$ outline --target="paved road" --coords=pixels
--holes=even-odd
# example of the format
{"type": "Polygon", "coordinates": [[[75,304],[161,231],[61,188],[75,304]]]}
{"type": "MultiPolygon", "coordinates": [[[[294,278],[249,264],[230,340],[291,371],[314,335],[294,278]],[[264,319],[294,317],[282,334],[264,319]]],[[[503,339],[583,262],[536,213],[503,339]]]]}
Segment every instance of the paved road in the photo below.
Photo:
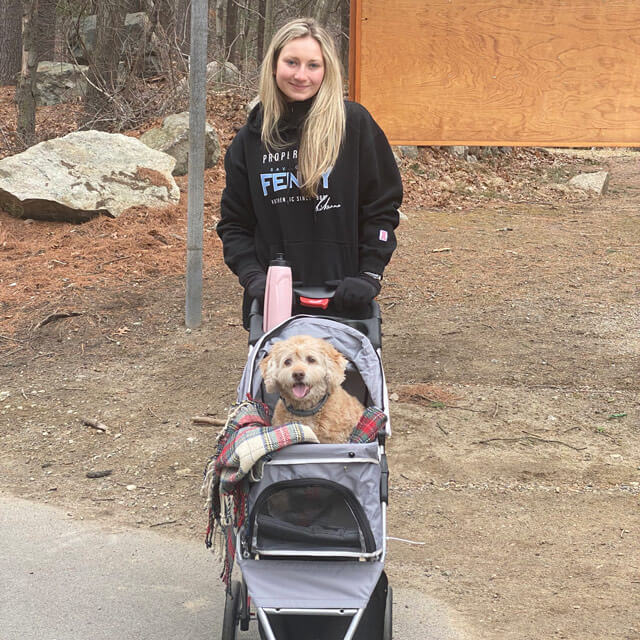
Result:
{"type": "MultiPolygon", "coordinates": [[[[0,494],[0,640],[219,640],[223,591],[218,579],[219,565],[203,545],[172,539],[154,532],[110,527],[105,523],[91,523],[70,519],[64,511],[0,494]]],[[[460,640],[436,605],[417,592],[394,589],[394,640],[460,640]]],[[[253,623],[251,631],[238,634],[238,640],[259,640],[253,623]]]]}

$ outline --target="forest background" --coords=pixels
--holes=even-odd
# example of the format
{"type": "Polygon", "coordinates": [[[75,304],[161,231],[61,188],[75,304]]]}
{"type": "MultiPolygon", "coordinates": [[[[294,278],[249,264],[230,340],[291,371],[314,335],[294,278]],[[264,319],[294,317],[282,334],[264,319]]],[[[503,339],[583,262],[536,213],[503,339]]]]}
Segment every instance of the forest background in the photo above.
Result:
{"type": "MultiPolygon", "coordinates": [[[[81,128],[116,132],[137,127],[147,119],[174,112],[185,98],[180,81],[189,71],[191,0],[0,0],[0,22],[3,26],[0,42],[0,85],[17,85],[16,100],[18,112],[17,137],[13,151],[17,152],[37,142],[35,120],[36,101],[34,89],[38,64],[43,61],[80,62],[87,66],[88,91],[85,99],[81,128]],[[127,14],[144,13],[144,40],[128,40],[125,25],[127,14]],[[88,20],[95,20],[95,40],[90,48],[81,36],[88,20]]],[[[338,43],[345,70],[348,66],[350,0],[209,0],[208,60],[233,65],[234,73],[228,88],[256,93],[258,68],[275,29],[290,17],[311,15],[328,28],[338,43]]]]}

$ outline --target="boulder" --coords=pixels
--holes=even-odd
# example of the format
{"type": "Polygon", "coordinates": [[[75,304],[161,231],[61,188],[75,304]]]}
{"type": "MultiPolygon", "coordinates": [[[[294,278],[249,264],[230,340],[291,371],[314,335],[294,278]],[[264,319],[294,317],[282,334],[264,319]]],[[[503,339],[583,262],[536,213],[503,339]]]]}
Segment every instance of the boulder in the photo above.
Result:
{"type": "Polygon", "coordinates": [[[474,155],[478,159],[484,159],[489,158],[499,153],[499,147],[491,146],[468,146],[468,154],[474,155]]]}
{"type": "Polygon", "coordinates": [[[246,106],[245,111],[247,115],[248,116],[255,107],[260,103],[260,99],[259,95],[256,95],[248,102],[246,106]]]}
{"type": "MultiPolygon", "coordinates": [[[[141,136],[140,141],[151,148],[168,154],[176,159],[176,164],[172,175],[185,175],[188,170],[189,140],[189,112],[182,113],[170,115],[163,120],[161,127],[151,129],[141,136]]],[[[205,132],[205,168],[213,167],[218,161],[221,153],[220,145],[216,131],[207,122],[205,132]]]]}
{"type": "Polygon", "coordinates": [[[454,145],[450,147],[449,148],[451,154],[459,157],[463,157],[467,155],[469,147],[468,146],[460,145],[454,145]]]}
{"type": "Polygon", "coordinates": [[[230,62],[225,62],[221,64],[215,60],[207,64],[206,77],[206,81],[207,85],[215,89],[228,89],[230,84],[236,86],[240,84],[241,76],[240,72],[236,66],[230,62]]]}
{"type": "Polygon", "coordinates": [[[59,62],[43,61],[38,64],[36,76],[36,87],[35,94],[37,106],[52,105],[84,97],[87,89],[87,81],[86,74],[88,70],[88,66],[59,62]]]}
{"type": "MultiPolygon", "coordinates": [[[[72,53],[77,63],[88,64],[95,50],[97,35],[97,15],[89,15],[80,19],[77,24],[77,31],[75,21],[69,38],[72,46],[72,53]]],[[[151,25],[149,17],[143,12],[126,14],[123,30],[122,31],[121,54],[135,51],[141,43],[146,41],[146,34],[151,25]]]]}
{"type": "Polygon", "coordinates": [[[409,145],[401,145],[397,147],[397,149],[401,156],[413,160],[418,159],[419,153],[417,146],[409,145]]]}
{"type": "MultiPolygon", "coordinates": [[[[237,87],[241,82],[241,76],[240,72],[236,66],[229,62],[225,62],[221,64],[217,61],[213,61],[207,64],[206,73],[206,87],[214,91],[225,91],[233,87],[237,87]]],[[[188,75],[179,82],[177,88],[178,92],[189,93],[188,75]]]]}
{"type": "Polygon", "coordinates": [[[579,174],[569,180],[569,184],[580,189],[587,191],[592,191],[602,196],[608,190],[609,174],[607,171],[601,171],[597,172],[579,174]]]}
{"type": "Polygon", "coordinates": [[[68,37],[71,44],[71,53],[78,64],[88,64],[89,60],[95,49],[97,34],[97,15],[89,15],[78,20],[74,19],[72,25],[72,30],[68,37]]]}
{"type": "Polygon", "coordinates": [[[167,154],[151,149],[137,139],[120,134],[113,134],[97,131],[73,132],[63,137],[40,143],[19,154],[0,160],[0,207],[18,217],[45,220],[83,222],[99,214],[116,217],[131,206],[163,207],[179,203],[180,193],[171,173],[176,160],[167,154]]]}

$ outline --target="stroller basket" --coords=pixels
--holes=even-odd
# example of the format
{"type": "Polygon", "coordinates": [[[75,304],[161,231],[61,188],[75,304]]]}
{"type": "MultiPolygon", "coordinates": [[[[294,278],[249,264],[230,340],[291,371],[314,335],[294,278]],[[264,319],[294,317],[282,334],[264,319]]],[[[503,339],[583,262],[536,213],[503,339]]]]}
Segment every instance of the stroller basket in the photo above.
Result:
{"type": "Polygon", "coordinates": [[[332,552],[373,553],[375,544],[373,534],[360,504],[352,493],[339,484],[323,478],[304,478],[279,482],[262,492],[250,517],[250,529],[248,533],[250,552],[267,554],[332,552]]]}
{"type": "Polygon", "coordinates": [[[261,480],[252,488],[249,499],[248,523],[240,538],[243,557],[283,556],[296,557],[321,557],[369,559],[381,556],[384,551],[384,511],[381,506],[385,492],[386,476],[381,470],[377,443],[362,444],[316,445],[296,445],[274,453],[264,465],[261,480]]]}

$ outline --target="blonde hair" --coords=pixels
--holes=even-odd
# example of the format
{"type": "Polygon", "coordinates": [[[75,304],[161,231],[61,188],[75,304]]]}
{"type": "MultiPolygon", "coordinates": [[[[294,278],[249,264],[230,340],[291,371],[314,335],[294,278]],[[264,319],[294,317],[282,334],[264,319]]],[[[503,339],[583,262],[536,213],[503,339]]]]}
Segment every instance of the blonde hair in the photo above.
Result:
{"type": "Polygon", "coordinates": [[[279,29],[274,36],[265,55],[261,69],[259,95],[263,110],[263,118],[261,134],[262,141],[269,150],[281,149],[286,146],[278,129],[278,122],[286,112],[287,100],[276,84],[275,73],[279,55],[286,44],[293,39],[310,36],[318,42],[322,51],[324,62],[324,77],[307,115],[301,132],[298,156],[298,176],[301,192],[308,197],[317,197],[319,182],[323,174],[335,165],[344,136],[346,120],[343,93],[341,66],[333,40],[326,31],[313,18],[301,18],[289,22],[279,29]]]}

